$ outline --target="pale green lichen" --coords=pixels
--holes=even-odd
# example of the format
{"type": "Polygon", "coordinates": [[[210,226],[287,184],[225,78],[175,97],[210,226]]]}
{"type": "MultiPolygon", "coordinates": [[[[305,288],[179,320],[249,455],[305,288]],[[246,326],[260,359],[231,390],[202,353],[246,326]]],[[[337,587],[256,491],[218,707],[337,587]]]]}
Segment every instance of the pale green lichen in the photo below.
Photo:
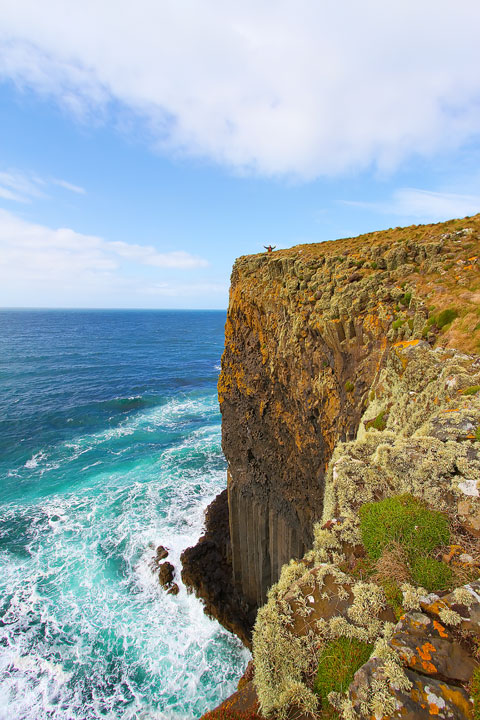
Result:
{"type": "Polygon", "coordinates": [[[475,596],[469,591],[467,587],[463,586],[455,589],[452,594],[456,604],[463,605],[467,607],[470,607],[477,602],[475,596]]]}
{"type": "Polygon", "coordinates": [[[439,610],[439,616],[442,622],[447,625],[451,625],[455,626],[461,623],[462,618],[458,613],[450,608],[445,606],[439,610]]]}
{"type": "Polygon", "coordinates": [[[421,601],[428,595],[427,591],[421,587],[418,588],[408,583],[405,583],[400,586],[403,596],[403,605],[406,610],[419,610],[421,601]]]}

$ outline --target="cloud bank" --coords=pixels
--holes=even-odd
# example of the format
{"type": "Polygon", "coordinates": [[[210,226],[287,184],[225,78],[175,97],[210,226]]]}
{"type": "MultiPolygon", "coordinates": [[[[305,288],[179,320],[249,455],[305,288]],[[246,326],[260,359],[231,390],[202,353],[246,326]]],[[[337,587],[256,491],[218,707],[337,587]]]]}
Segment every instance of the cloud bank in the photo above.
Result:
{"type": "Polygon", "coordinates": [[[115,307],[155,307],[155,297],[175,297],[180,308],[184,297],[201,296],[210,293],[226,293],[226,287],[199,281],[198,270],[207,266],[207,261],[183,251],[160,253],[152,246],[105,240],[100,237],[82,234],[68,228],[55,229],[32,223],[4,210],[0,210],[0,306],[115,307]],[[169,273],[176,272],[170,279],[159,281],[159,270],[169,273]],[[190,284],[184,274],[195,269],[195,282],[190,284]]]}
{"type": "Polygon", "coordinates": [[[380,0],[321,2],[314,0],[245,0],[241,3],[230,0],[135,0],[64,2],[56,0],[3,0],[0,24],[0,76],[56,100],[77,117],[91,122],[131,113],[143,122],[152,143],[163,151],[205,158],[238,171],[270,176],[289,175],[305,179],[351,172],[371,167],[389,170],[414,154],[425,156],[456,148],[478,136],[480,125],[480,45],[478,41],[480,5],[472,0],[408,0],[387,2],[380,0]]]}

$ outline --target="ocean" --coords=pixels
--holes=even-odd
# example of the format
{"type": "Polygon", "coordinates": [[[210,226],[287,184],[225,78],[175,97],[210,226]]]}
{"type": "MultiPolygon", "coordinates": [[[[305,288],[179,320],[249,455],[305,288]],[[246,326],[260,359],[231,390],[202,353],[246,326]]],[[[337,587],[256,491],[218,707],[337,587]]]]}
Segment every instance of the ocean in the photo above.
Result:
{"type": "Polygon", "coordinates": [[[201,533],[205,507],[225,486],[226,461],[222,455],[216,385],[224,339],[224,311],[6,310],[0,312],[0,720],[192,720],[233,692],[249,658],[240,641],[204,615],[201,603],[179,581],[181,550],[195,543],[201,533]],[[180,587],[178,596],[167,595],[150,565],[159,544],[168,547],[180,587]]]}

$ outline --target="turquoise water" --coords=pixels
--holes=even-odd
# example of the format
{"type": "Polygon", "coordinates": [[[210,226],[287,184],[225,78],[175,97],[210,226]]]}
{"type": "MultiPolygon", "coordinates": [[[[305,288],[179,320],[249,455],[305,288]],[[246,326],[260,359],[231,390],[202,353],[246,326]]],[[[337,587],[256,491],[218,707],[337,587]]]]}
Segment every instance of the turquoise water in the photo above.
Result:
{"type": "Polygon", "coordinates": [[[0,703],[0,719],[89,720],[95,718],[135,720],[196,718],[233,691],[249,657],[238,640],[204,615],[201,604],[181,586],[178,597],[165,594],[150,566],[157,544],[170,548],[170,560],[179,571],[181,551],[196,541],[202,529],[204,508],[225,485],[225,464],[220,445],[220,421],[216,392],[225,318],[224,312],[142,311],[4,311],[0,313],[0,703]]]}

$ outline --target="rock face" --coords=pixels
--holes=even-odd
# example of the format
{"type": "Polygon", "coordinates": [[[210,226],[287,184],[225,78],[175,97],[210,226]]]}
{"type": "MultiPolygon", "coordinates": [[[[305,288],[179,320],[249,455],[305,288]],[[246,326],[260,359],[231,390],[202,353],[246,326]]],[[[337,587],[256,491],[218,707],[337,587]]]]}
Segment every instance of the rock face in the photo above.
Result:
{"type": "MultiPolygon", "coordinates": [[[[325,468],[337,439],[350,439],[355,435],[365,398],[383,354],[389,314],[382,308],[383,321],[368,310],[353,319],[328,318],[323,324],[313,302],[299,303],[297,289],[305,275],[317,278],[315,265],[291,259],[284,260],[262,257],[237,261],[233,272],[230,305],[226,328],[226,345],[219,384],[219,397],[221,406],[223,447],[228,463],[228,495],[234,583],[251,604],[261,605],[265,600],[268,588],[278,579],[281,567],[293,557],[300,558],[311,545],[313,524],[322,514],[325,468]]],[[[309,290],[312,294],[319,283],[316,279],[309,290]]]]}
{"type": "Polygon", "coordinates": [[[251,646],[251,634],[255,617],[255,609],[246,602],[233,585],[231,565],[229,555],[229,527],[227,493],[225,489],[208,508],[206,519],[207,530],[196,546],[186,549],[182,554],[182,579],[186,586],[194,589],[204,601],[206,613],[215,617],[228,629],[233,632],[249,647],[251,646]]]}
{"type": "MultiPolygon", "coordinates": [[[[337,442],[354,439],[372,384],[385,360],[391,341],[430,335],[435,340],[438,325],[428,319],[427,296],[449,302],[449,290],[440,284],[450,257],[473,254],[458,245],[473,237],[473,229],[464,227],[451,234],[444,225],[407,229],[391,237],[386,233],[320,245],[304,246],[266,255],[240,258],[233,267],[224,354],[218,388],[222,417],[223,450],[228,461],[228,493],[232,566],[235,585],[251,605],[262,605],[269,587],[278,579],[282,565],[293,557],[300,558],[311,545],[313,523],[322,516],[325,470],[337,442]]],[[[474,258],[468,272],[479,272],[474,258]]],[[[467,257],[458,268],[468,267],[467,257]]],[[[465,302],[476,305],[472,295],[465,302]]],[[[464,333],[457,322],[457,333],[464,333]]]]}

